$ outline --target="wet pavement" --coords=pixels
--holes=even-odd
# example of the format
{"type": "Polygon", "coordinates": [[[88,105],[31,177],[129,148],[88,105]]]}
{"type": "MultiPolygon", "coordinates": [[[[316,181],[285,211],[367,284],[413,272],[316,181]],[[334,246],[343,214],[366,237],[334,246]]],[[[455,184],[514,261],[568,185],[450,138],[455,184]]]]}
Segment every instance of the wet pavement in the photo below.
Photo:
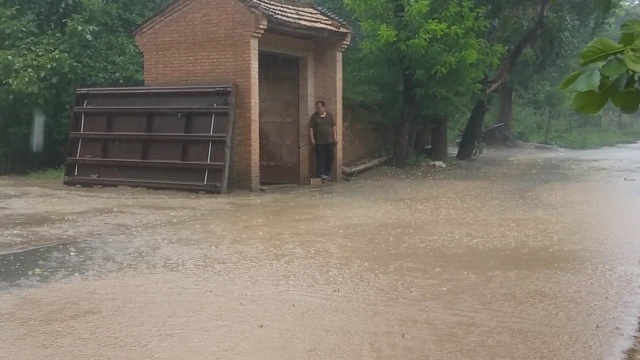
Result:
{"type": "Polygon", "coordinates": [[[455,169],[376,170],[347,183],[316,188],[301,188],[257,194],[218,196],[126,189],[79,189],[15,178],[0,180],[0,359],[559,359],[621,359],[632,344],[640,308],[640,144],[591,151],[526,150],[489,152],[477,161],[461,164],[455,169]]]}

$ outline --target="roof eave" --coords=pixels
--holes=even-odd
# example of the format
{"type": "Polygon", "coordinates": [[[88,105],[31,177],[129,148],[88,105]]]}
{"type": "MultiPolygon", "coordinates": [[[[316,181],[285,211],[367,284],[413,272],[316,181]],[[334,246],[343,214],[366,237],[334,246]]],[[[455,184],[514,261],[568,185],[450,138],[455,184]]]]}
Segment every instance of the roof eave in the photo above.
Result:
{"type": "Polygon", "coordinates": [[[269,16],[268,21],[268,30],[275,30],[285,32],[292,36],[296,35],[317,38],[328,38],[343,41],[348,38],[351,32],[337,31],[333,31],[329,29],[316,28],[304,25],[299,25],[286,21],[275,19],[269,16]]]}

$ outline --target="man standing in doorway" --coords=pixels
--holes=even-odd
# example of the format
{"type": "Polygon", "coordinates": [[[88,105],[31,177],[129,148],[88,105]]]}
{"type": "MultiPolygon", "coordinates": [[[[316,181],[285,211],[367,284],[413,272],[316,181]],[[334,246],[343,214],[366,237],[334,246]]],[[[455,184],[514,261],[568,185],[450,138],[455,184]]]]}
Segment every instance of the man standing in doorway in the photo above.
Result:
{"type": "Polygon", "coordinates": [[[316,112],[311,116],[309,129],[309,133],[311,146],[315,146],[316,160],[316,166],[317,176],[321,178],[323,182],[330,181],[330,175],[334,159],[334,146],[337,140],[337,135],[336,122],[332,114],[326,111],[326,105],[324,101],[318,101],[316,104],[316,112]]]}

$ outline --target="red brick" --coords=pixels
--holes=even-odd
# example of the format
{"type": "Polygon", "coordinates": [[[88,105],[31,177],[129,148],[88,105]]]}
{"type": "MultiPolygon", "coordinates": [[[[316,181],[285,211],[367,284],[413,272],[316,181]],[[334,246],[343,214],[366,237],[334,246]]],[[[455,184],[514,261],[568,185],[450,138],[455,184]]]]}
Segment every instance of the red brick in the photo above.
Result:
{"type": "MultiPolygon", "coordinates": [[[[234,83],[238,85],[232,154],[232,174],[234,187],[257,190],[259,186],[259,118],[258,55],[260,44],[277,42],[280,46],[295,52],[303,51],[309,54],[301,63],[307,64],[310,72],[301,85],[308,87],[301,90],[300,148],[309,149],[307,131],[308,119],[313,111],[313,105],[316,100],[325,100],[331,112],[335,115],[338,126],[338,147],[335,173],[337,178],[341,178],[342,152],[342,57],[343,44],[328,40],[306,41],[274,35],[267,32],[262,37],[264,23],[237,0],[187,0],[182,7],[163,19],[156,19],[135,39],[144,56],[144,66],[145,84],[150,86],[173,85],[220,85],[226,83],[234,83]]],[[[302,181],[308,179],[310,173],[309,154],[302,151],[300,161],[302,181]]]]}

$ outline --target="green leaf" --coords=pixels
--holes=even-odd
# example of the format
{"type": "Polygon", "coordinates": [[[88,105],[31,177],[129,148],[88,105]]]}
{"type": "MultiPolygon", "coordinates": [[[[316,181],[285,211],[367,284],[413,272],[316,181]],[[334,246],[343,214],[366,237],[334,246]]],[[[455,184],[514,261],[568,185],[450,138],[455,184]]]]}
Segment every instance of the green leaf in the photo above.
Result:
{"type": "Polygon", "coordinates": [[[612,103],[622,111],[623,113],[628,114],[636,113],[640,107],[640,90],[633,88],[631,88],[616,92],[611,98],[612,103]]]}
{"type": "Polygon", "coordinates": [[[621,88],[620,84],[624,84],[624,76],[620,76],[614,81],[609,81],[605,79],[602,79],[601,87],[599,91],[591,90],[576,93],[573,100],[573,106],[576,111],[587,114],[596,114],[606,106],[611,96],[615,93],[616,89],[621,88]]]}
{"type": "Polygon", "coordinates": [[[636,41],[636,36],[635,34],[627,33],[621,35],[619,43],[625,46],[625,47],[629,47],[633,46],[636,41]]]}
{"type": "Polygon", "coordinates": [[[92,35],[88,34],[86,35],[86,39],[90,41],[94,39],[93,38],[92,35]]]}
{"type": "Polygon", "coordinates": [[[617,57],[608,61],[600,70],[601,74],[613,79],[623,74],[629,69],[623,60],[617,57]]]}
{"type": "Polygon", "coordinates": [[[621,33],[626,34],[636,34],[640,33],[640,20],[631,20],[622,24],[620,28],[621,33]]]}
{"type": "Polygon", "coordinates": [[[612,0],[596,0],[594,1],[595,9],[597,10],[606,13],[610,12],[613,7],[614,4],[613,4],[612,0]]]}
{"type": "Polygon", "coordinates": [[[625,63],[628,68],[635,72],[640,72],[640,56],[629,49],[627,49],[624,53],[623,57],[625,63]]]}
{"type": "Polygon", "coordinates": [[[596,114],[603,109],[608,102],[609,95],[591,90],[584,92],[578,92],[575,96],[573,100],[573,106],[576,111],[587,114],[596,114]]]}
{"type": "Polygon", "coordinates": [[[581,77],[584,73],[583,71],[576,71],[567,77],[560,86],[560,90],[564,90],[568,88],[575,83],[577,79],[581,77]]]}
{"type": "Polygon", "coordinates": [[[601,73],[597,69],[593,69],[583,74],[575,81],[571,87],[573,91],[582,92],[592,90],[598,90],[601,82],[601,73]]]}
{"type": "Polygon", "coordinates": [[[621,53],[625,50],[625,46],[607,38],[600,37],[595,39],[587,45],[580,57],[581,61],[580,65],[583,67],[597,62],[603,61],[614,55],[621,53]]]}

